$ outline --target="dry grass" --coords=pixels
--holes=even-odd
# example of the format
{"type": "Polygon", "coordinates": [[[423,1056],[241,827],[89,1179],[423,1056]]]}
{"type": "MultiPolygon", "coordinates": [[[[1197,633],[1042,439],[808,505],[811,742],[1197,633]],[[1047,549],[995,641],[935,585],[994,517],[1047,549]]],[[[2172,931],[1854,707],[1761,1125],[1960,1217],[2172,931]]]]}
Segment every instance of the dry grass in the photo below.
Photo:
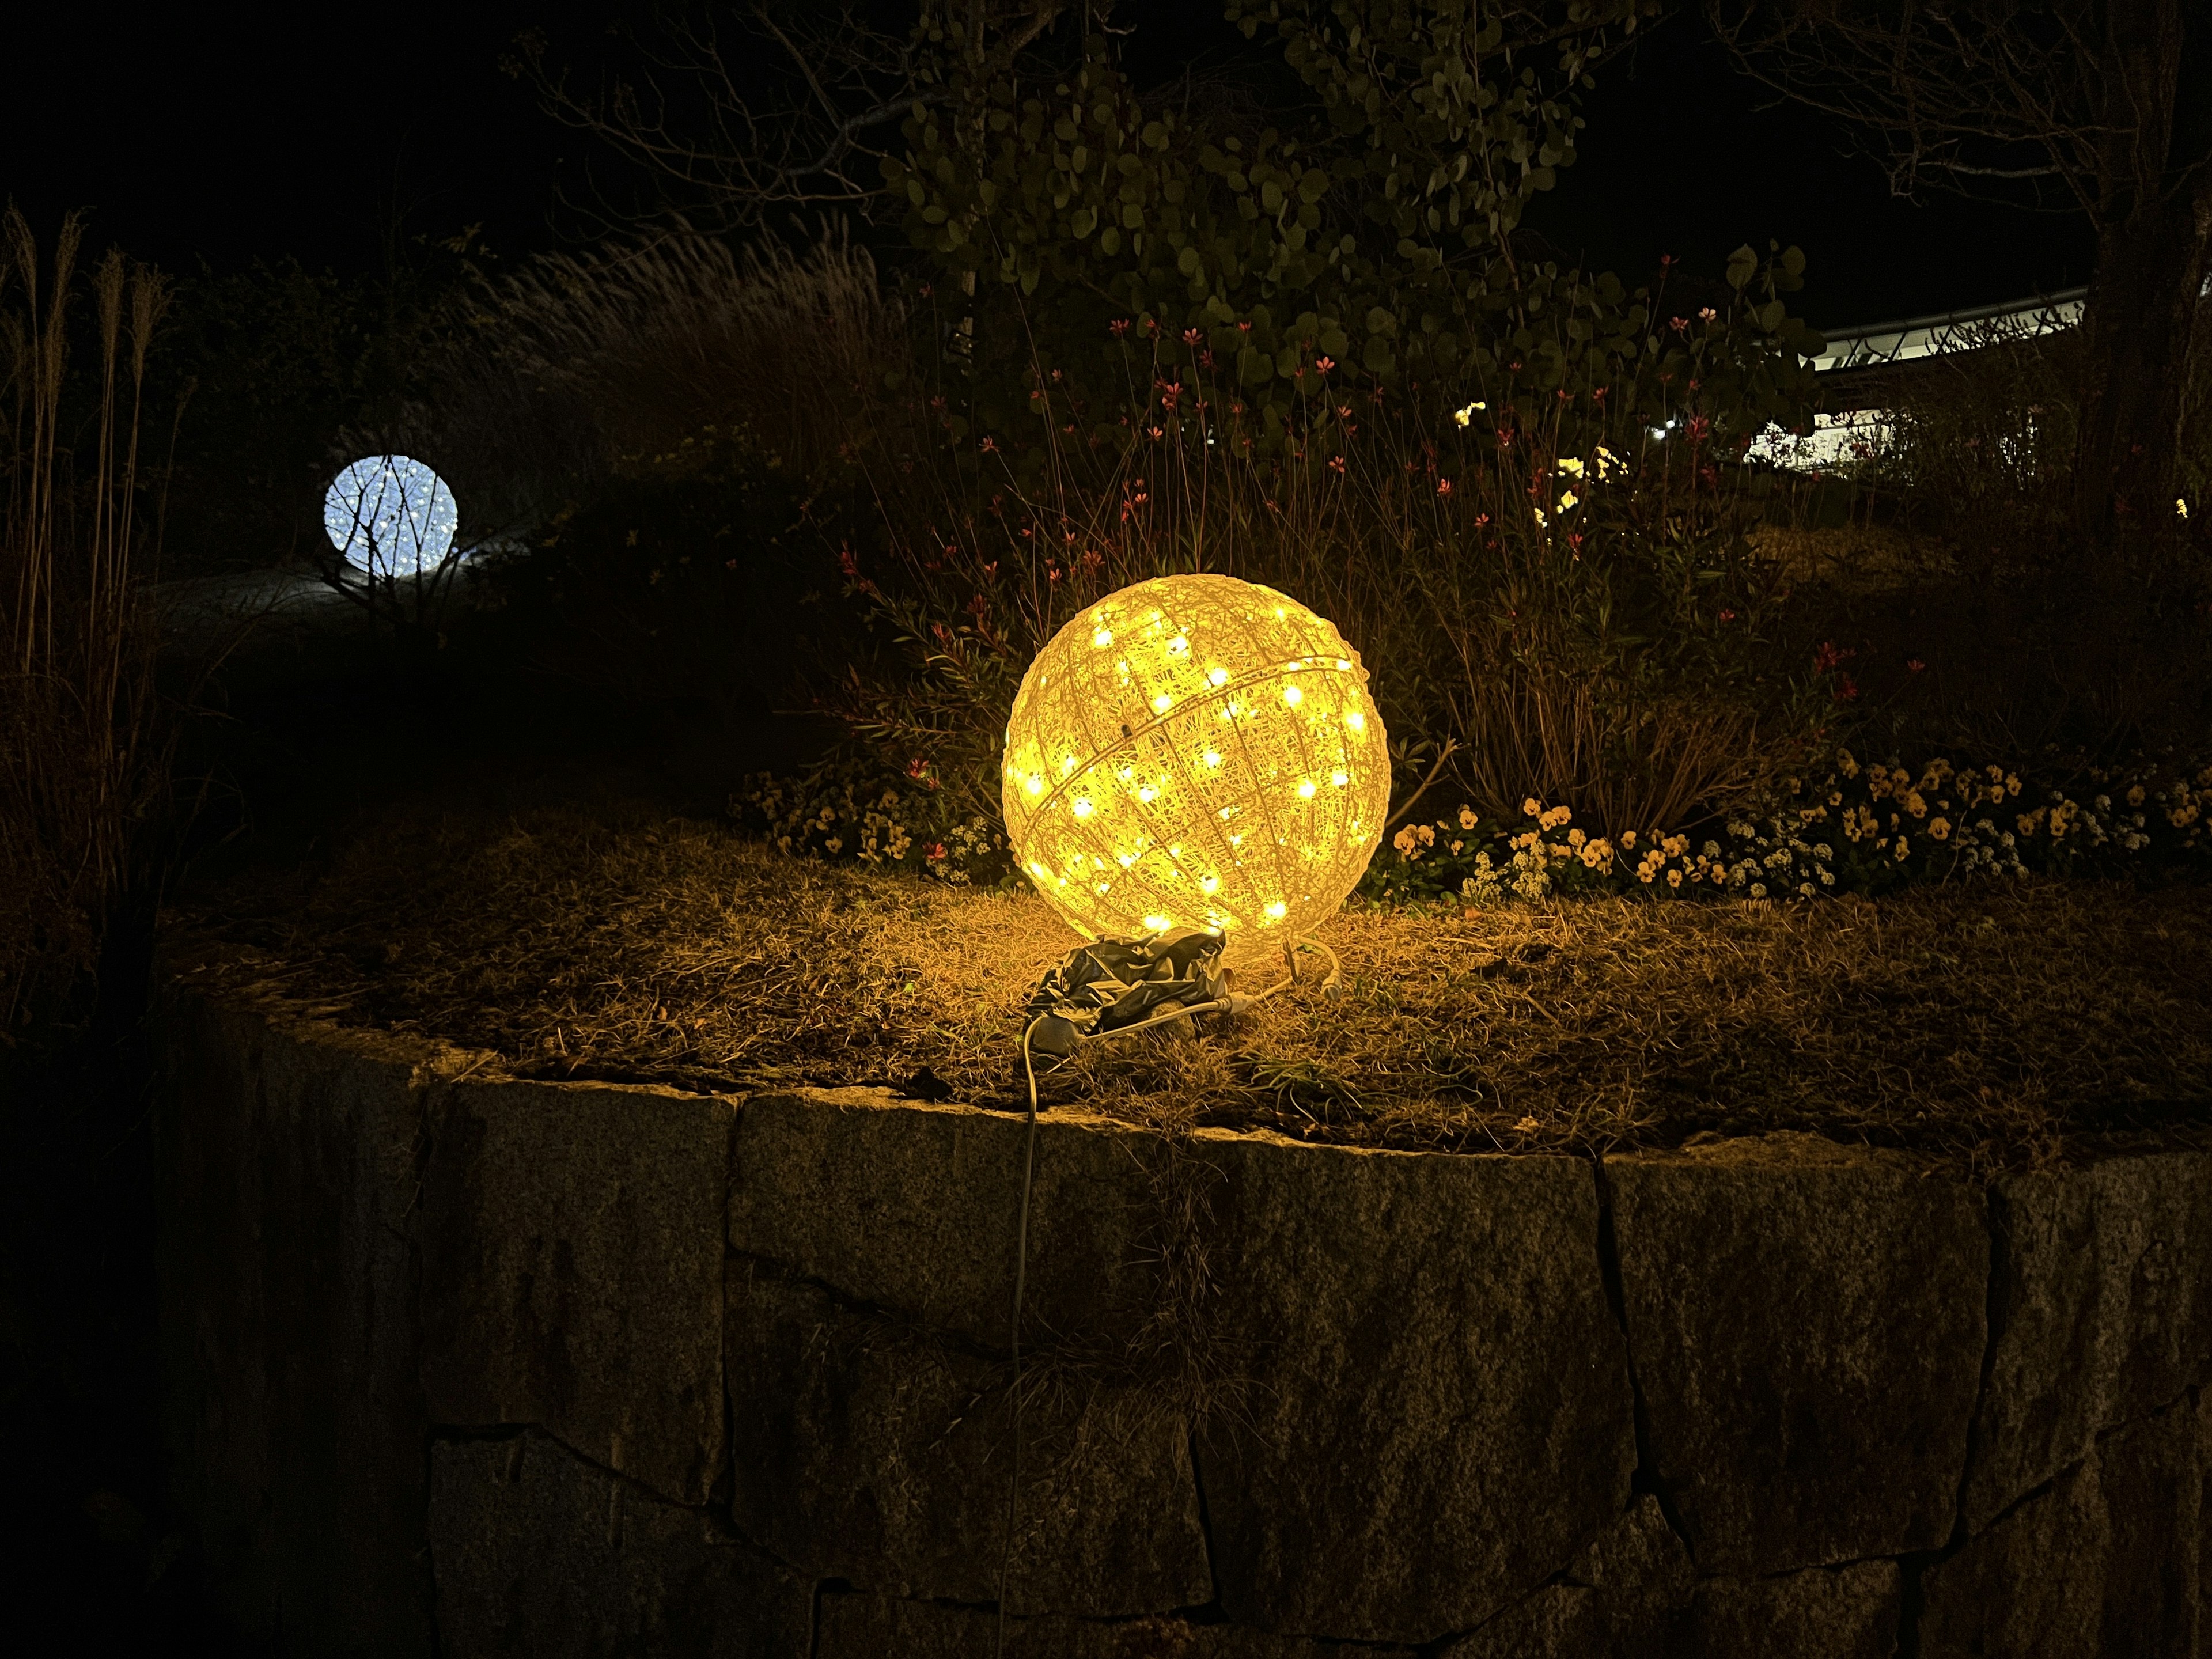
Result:
{"type": "MultiPolygon", "coordinates": [[[[1341,1143],[1446,1149],[1592,1150],[1788,1127],[1936,1152],[1981,1170],[2050,1163],[2102,1147],[2205,1139],[2212,1106],[2212,893],[2038,881],[1790,906],[1583,901],[1442,915],[1354,909],[1324,930],[1345,969],[1338,994],[1297,987],[1202,1041],[1100,1045],[1048,1083],[1048,1097],[1162,1127],[1254,1125],[1341,1143]]],[[[494,1051],[514,1074],[663,1081],[719,1091],[780,1082],[903,1084],[925,1065],[966,1098],[1011,1105],[1019,1002],[1070,941],[1036,901],[787,860],[713,823],[559,809],[509,818],[393,813],[322,871],[256,878],[203,897],[173,918],[179,957],[201,982],[351,1024],[411,1030],[494,1051]]]]}
{"type": "Polygon", "coordinates": [[[452,464],[495,489],[501,477],[536,476],[550,455],[562,456],[570,473],[587,477],[672,447],[708,427],[747,425],[806,474],[840,452],[905,346],[906,320],[897,301],[884,291],[867,250],[830,234],[799,250],[759,242],[741,252],[711,238],[672,234],[635,245],[540,256],[478,293],[468,329],[440,372],[447,395],[423,417],[448,426],[436,434],[452,464]]]}
{"type": "Polygon", "coordinates": [[[1863,593],[1905,588],[1953,571],[1953,555],[1937,538],[1923,534],[1917,537],[1887,525],[1856,525],[1822,529],[1763,525],[1750,532],[1750,541],[1762,556],[1778,561],[1784,580],[1792,586],[1817,583],[1840,592],[1863,593]]]}
{"type": "Polygon", "coordinates": [[[76,264],[84,222],[67,215],[48,258],[13,207],[0,214],[0,1047],[15,1041],[35,1018],[57,1018],[96,970],[114,916],[151,885],[147,863],[169,772],[154,706],[153,629],[145,599],[153,547],[142,519],[142,414],[149,349],[168,300],[165,280],[111,250],[82,282],[76,264]],[[76,374],[92,388],[87,424],[73,431],[71,345],[79,342],[71,310],[89,286],[97,352],[76,374]]]}

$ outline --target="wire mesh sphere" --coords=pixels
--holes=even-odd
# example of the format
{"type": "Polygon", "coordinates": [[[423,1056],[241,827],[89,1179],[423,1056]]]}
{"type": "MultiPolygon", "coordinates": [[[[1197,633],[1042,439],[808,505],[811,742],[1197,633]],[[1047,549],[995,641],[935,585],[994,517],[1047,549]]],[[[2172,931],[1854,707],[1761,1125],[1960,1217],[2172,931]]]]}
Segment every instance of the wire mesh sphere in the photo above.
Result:
{"type": "Polygon", "coordinates": [[[1139,582],[1096,602],[1060,631],[1030,665],[1014,702],[1005,754],[1001,801],[1011,844],[1040,893],[1082,935],[1123,936],[1185,927],[1291,935],[1335,912],[1364,872],[1385,827],[1390,780],[1386,736],[1358,657],[1330,623],[1275,590],[1224,575],[1182,574],[1139,582]]]}
{"type": "Polygon", "coordinates": [[[428,465],[405,455],[363,457],[340,471],[329,488],[325,502],[325,529],[334,548],[354,567],[374,577],[412,577],[438,568],[451,550],[458,525],[457,505],[451,489],[428,465]]]}

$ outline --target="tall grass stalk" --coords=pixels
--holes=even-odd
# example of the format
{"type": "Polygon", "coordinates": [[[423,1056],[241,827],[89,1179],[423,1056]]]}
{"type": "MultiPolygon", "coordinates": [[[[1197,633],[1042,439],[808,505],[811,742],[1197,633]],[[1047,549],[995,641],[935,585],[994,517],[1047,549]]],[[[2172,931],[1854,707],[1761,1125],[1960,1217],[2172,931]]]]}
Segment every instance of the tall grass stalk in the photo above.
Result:
{"type": "Polygon", "coordinates": [[[71,319],[83,224],[76,214],[65,218],[48,261],[21,214],[11,208],[0,221],[0,463],[4,471],[4,516],[0,518],[0,628],[8,653],[0,677],[0,1042],[14,1042],[34,1015],[66,1001],[99,965],[102,945],[118,909],[143,889],[149,850],[147,828],[166,792],[168,757],[155,720],[154,637],[144,599],[155,551],[138,514],[147,353],[169,298],[161,276],[111,250],[88,274],[99,353],[82,409],[70,370],[71,319]]]}

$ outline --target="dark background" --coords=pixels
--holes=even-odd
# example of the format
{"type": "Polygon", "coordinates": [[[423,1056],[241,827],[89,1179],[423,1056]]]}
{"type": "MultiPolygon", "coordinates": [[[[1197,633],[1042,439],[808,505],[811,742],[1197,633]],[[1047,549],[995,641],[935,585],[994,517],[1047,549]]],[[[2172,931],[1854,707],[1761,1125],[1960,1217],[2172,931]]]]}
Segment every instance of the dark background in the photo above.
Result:
{"type": "MultiPolygon", "coordinates": [[[[529,87],[501,73],[497,62],[520,29],[539,28],[582,82],[628,58],[621,27],[649,20],[648,4],[499,3],[301,9],[275,25],[246,9],[188,8],[118,15],[103,7],[15,8],[0,27],[0,181],[45,236],[67,207],[94,210],[94,236],[178,272],[290,256],[344,273],[377,273],[413,237],[446,238],[477,224],[494,254],[515,255],[590,234],[588,204],[625,184],[590,139],[544,117],[529,87]]],[[[1530,220],[1567,255],[1638,276],[1669,252],[1696,270],[1716,271],[1735,245],[1771,238],[1803,246],[1811,263],[1802,304],[1816,325],[1836,326],[2022,296],[2086,281],[2093,246],[2079,219],[1935,196],[1917,203],[1893,198],[1881,175],[1826,118],[1786,106],[1735,71],[1694,14],[1670,20],[1601,75],[1579,161],[1530,220]]],[[[1189,64],[1227,65],[1253,50],[1208,7],[1176,0],[1137,0],[1121,8],[1131,68],[1146,82],[1171,78],[1189,64]]]]}

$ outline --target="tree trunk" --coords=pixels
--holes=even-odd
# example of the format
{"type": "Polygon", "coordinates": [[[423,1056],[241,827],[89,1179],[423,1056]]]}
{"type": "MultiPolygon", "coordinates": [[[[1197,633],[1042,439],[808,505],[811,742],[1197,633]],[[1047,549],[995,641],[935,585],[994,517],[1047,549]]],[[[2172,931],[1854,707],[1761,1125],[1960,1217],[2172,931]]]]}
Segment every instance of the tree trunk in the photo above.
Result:
{"type": "Polygon", "coordinates": [[[2206,23],[2185,27],[2185,0],[2110,0],[2100,162],[2097,261],[2081,325],[2082,368],[2075,486],[2076,521],[2091,544],[2103,550],[2171,514],[2189,351],[2212,246],[2212,168],[2203,164],[2212,136],[2212,68],[2206,23]]]}

